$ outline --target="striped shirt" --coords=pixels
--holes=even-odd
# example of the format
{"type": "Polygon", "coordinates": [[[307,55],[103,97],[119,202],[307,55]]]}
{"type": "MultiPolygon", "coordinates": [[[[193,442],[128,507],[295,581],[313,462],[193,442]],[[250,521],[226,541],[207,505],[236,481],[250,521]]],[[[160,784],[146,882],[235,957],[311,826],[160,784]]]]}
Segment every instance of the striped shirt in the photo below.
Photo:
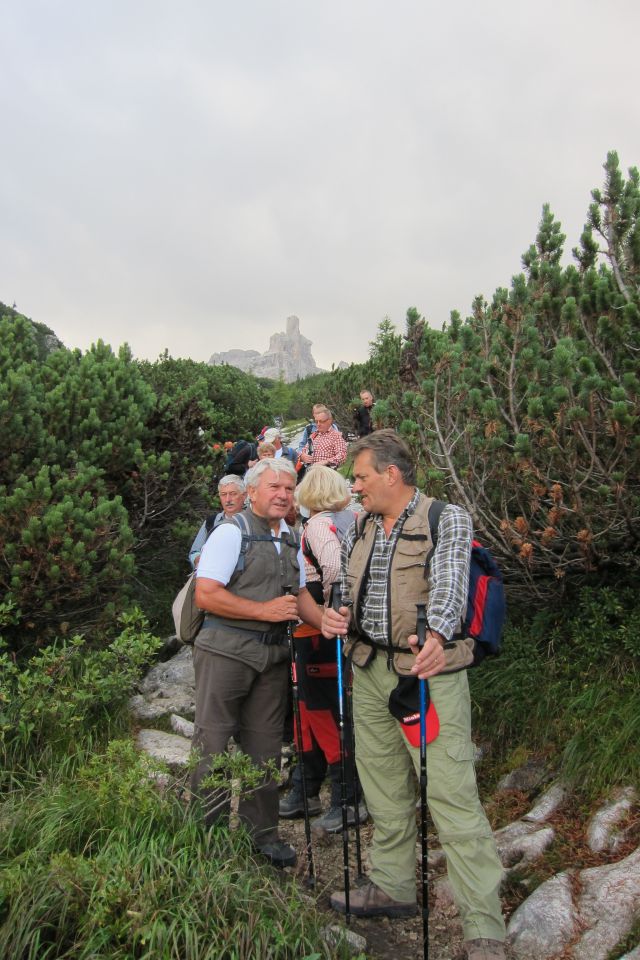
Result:
{"type": "MultiPolygon", "coordinates": [[[[429,564],[427,620],[430,628],[450,640],[459,628],[461,618],[465,610],[468,590],[471,547],[473,532],[471,517],[463,508],[449,504],[443,509],[438,526],[437,546],[429,564]]],[[[371,516],[377,528],[361,613],[361,627],[364,633],[378,644],[389,643],[388,590],[390,564],[396,543],[404,522],[416,509],[420,495],[418,489],[395,523],[388,538],[385,533],[381,516],[376,514],[371,516]]],[[[347,533],[342,543],[341,564],[341,583],[343,596],[348,596],[346,572],[356,536],[355,524],[347,533]]],[[[394,645],[406,645],[407,637],[395,637],[390,639],[394,645]]]]}

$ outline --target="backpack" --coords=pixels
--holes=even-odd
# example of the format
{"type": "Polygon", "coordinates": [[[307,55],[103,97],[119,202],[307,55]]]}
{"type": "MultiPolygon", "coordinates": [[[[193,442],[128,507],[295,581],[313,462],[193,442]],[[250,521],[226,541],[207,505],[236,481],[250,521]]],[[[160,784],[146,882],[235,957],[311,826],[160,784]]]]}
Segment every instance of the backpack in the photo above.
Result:
{"type": "Polygon", "coordinates": [[[183,644],[192,645],[203,624],[205,612],[196,606],[195,599],[195,590],[197,570],[194,570],[175,598],[172,605],[172,612],[176,635],[183,644]]]}
{"type": "MultiPolygon", "coordinates": [[[[194,569],[172,603],[172,613],[176,635],[181,642],[188,645],[193,644],[204,620],[205,613],[195,604],[196,569],[194,569]]],[[[224,518],[224,512],[211,513],[205,520],[206,541],[214,529],[224,518]]]]}
{"type": "Polygon", "coordinates": [[[225,465],[225,475],[232,475],[243,476],[248,468],[248,461],[256,457],[256,446],[244,440],[238,440],[228,454],[225,465]]]}
{"type": "MultiPolygon", "coordinates": [[[[479,665],[486,656],[497,656],[501,650],[502,636],[506,612],[506,600],[502,573],[491,552],[478,541],[474,539],[472,543],[468,594],[466,612],[463,619],[461,635],[472,638],[475,642],[473,666],[479,665]]],[[[435,499],[429,510],[429,522],[431,537],[435,549],[440,516],[447,503],[435,499]]]]}
{"type": "MultiPolygon", "coordinates": [[[[172,605],[172,613],[177,637],[184,644],[189,645],[193,644],[203,624],[206,613],[196,605],[195,598],[196,576],[198,570],[194,570],[175,598],[172,605]]],[[[288,537],[273,538],[269,535],[255,535],[251,533],[247,518],[242,514],[238,514],[231,517],[240,529],[242,537],[240,553],[233,573],[244,571],[246,555],[250,545],[253,542],[278,539],[281,543],[285,543],[297,550],[299,546],[295,531],[290,531],[288,537]]]]}

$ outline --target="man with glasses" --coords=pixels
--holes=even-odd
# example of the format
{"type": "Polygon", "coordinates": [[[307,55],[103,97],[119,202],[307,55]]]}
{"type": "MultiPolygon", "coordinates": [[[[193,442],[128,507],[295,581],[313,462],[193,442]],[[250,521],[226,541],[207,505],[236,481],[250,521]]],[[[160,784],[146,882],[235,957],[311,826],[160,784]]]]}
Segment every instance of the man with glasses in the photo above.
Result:
{"type": "Polygon", "coordinates": [[[306,467],[316,464],[321,464],[333,468],[337,468],[346,461],[347,445],[340,431],[333,428],[333,417],[331,412],[325,405],[315,405],[313,409],[315,425],[315,430],[301,451],[299,459],[306,467]]]}
{"type": "MultiPolygon", "coordinates": [[[[304,430],[297,447],[297,453],[300,454],[308,442],[309,438],[316,430],[316,426],[315,422],[316,411],[325,406],[323,403],[315,403],[312,408],[312,421],[308,423],[304,430]]],[[[338,431],[341,430],[334,419],[331,429],[338,431]]]]}

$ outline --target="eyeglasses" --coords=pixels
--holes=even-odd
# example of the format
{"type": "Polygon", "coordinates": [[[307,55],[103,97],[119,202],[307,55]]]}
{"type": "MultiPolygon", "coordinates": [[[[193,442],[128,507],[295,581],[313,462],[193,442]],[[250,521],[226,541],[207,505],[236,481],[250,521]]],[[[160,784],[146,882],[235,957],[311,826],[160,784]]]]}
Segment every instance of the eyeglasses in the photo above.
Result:
{"type": "Polygon", "coordinates": [[[330,418],[316,418],[315,421],[316,424],[321,424],[325,423],[330,422],[330,418]]]}

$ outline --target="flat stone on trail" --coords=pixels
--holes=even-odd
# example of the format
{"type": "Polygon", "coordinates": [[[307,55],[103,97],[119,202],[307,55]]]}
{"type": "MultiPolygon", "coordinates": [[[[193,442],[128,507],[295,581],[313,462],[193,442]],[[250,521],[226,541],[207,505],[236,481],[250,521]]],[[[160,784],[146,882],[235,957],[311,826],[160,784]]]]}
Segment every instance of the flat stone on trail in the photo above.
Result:
{"type": "Polygon", "coordinates": [[[142,693],[152,693],[160,689],[167,690],[174,686],[195,688],[195,677],[191,647],[185,645],[179,652],[168,661],[156,664],[147,674],[139,686],[142,693]]]}
{"type": "Polygon", "coordinates": [[[518,960],[552,960],[573,940],[576,933],[576,925],[572,891],[573,878],[569,873],[565,872],[555,876],[542,884],[519,906],[512,916],[508,926],[508,937],[514,956],[518,960]]]}
{"type": "Polygon", "coordinates": [[[601,852],[605,850],[615,851],[620,836],[616,831],[617,824],[626,817],[637,798],[636,792],[631,786],[617,792],[612,802],[596,812],[589,824],[587,832],[587,841],[591,850],[595,852],[601,852]]]}
{"type": "Polygon", "coordinates": [[[494,833],[494,837],[500,858],[504,866],[508,867],[517,864],[529,862],[540,856],[552,843],[556,832],[550,827],[544,827],[537,823],[527,823],[521,820],[517,820],[494,833]]]}
{"type": "Polygon", "coordinates": [[[191,647],[184,647],[168,661],[157,664],[150,670],[139,686],[139,692],[130,699],[129,704],[132,714],[139,720],[146,723],[157,721],[172,714],[176,714],[192,718],[195,714],[195,679],[191,647]]]}
{"type": "Polygon", "coordinates": [[[332,924],[322,930],[322,936],[326,943],[331,947],[336,947],[340,944],[347,944],[353,956],[361,955],[366,950],[367,944],[366,939],[353,931],[341,926],[337,924],[332,924]]]}
{"type": "Polygon", "coordinates": [[[549,787],[537,800],[535,804],[527,814],[522,817],[523,821],[539,823],[546,821],[563,803],[567,795],[567,790],[561,783],[557,782],[549,787]]]}
{"type": "Polygon", "coordinates": [[[176,714],[171,714],[170,719],[171,727],[175,733],[190,740],[193,738],[195,729],[194,723],[176,714]]]}
{"type": "Polygon", "coordinates": [[[619,862],[583,870],[580,874],[581,893],[579,899],[579,914],[582,927],[586,929],[574,951],[575,960],[606,960],[615,946],[629,934],[633,925],[640,917],[640,847],[630,855],[619,862]]]}
{"type": "Polygon", "coordinates": [[[159,693],[151,694],[147,696],[138,693],[129,699],[129,707],[132,714],[136,719],[144,723],[153,723],[173,714],[195,716],[195,706],[193,694],[185,690],[177,691],[172,696],[166,697],[159,693]]]}
{"type": "Polygon", "coordinates": [[[497,787],[498,791],[514,790],[529,793],[538,788],[544,781],[548,779],[549,774],[546,763],[544,761],[532,759],[528,761],[518,768],[512,771],[500,780],[497,787]]]}
{"type": "Polygon", "coordinates": [[[568,956],[575,960],[608,960],[617,944],[627,937],[640,916],[640,847],[634,853],[619,862],[578,871],[564,872],[541,884],[534,892],[514,913],[509,924],[508,933],[514,956],[520,960],[551,960],[572,944],[568,956]]]}
{"type": "Polygon", "coordinates": [[[191,750],[191,743],[185,737],[150,729],[143,729],[138,732],[137,739],[137,744],[139,748],[153,758],[161,761],[174,768],[182,768],[187,765],[191,750]]]}

